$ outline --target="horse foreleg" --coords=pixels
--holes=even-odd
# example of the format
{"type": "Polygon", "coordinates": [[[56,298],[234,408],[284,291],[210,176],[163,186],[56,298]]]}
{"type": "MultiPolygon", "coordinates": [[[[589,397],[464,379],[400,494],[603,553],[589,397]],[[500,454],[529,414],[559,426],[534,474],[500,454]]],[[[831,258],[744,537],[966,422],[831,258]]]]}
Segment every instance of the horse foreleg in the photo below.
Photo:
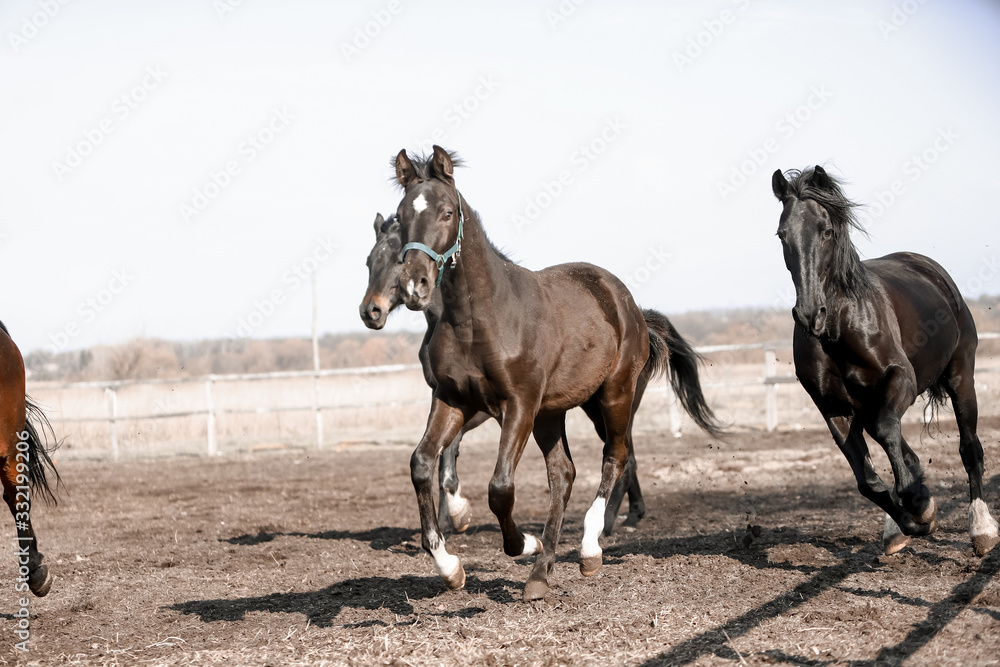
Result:
{"type": "Polygon", "coordinates": [[[503,539],[503,549],[508,556],[515,557],[532,555],[542,550],[541,541],[529,534],[523,534],[518,528],[512,516],[515,497],[514,474],[533,426],[536,404],[523,400],[511,400],[504,411],[497,462],[489,486],[488,496],[490,509],[498,519],[503,539]]]}
{"type": "Polygon", "coordinates": [[[462,427],[460,432],[449,446],[445,448],[440,457],[439,466],[439,491],[438,522],[440,530],[444,533],[451,531],[462,533],[470,526],[472,514],[468,502],[461,494],[461,485],[458,477],[457,462],[460,452],[460,443],[466,433],[476,428],[490,417],[484,413],[479,413],[462,427]]]}
{"type": "Polygon", "coordinates": [[[450,589],[461,589],[465,582],[465,572],[458,557],[448,553],[443,535],[437,523],[432,488],[434,462],[444,447],[455,439],[465,422],[464,413],[435,398],[432,405],[425,433],[412,454],[410,463],[411,479],[416,493],[422,533],[422,546],[433,558],[436,570],[450,589]]]}

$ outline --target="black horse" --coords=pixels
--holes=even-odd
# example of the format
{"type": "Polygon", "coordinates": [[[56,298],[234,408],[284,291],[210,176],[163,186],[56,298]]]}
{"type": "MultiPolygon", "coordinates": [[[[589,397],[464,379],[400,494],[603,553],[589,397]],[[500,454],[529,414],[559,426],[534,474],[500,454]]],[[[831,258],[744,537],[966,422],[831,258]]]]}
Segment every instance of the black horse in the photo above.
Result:
{"type": "Polygon", "coordinates": [[[998,527],[982,498],[983,450],[976,432],[978,411],[973,374],[978,339],[974,320],[954,281],[937,262],[918,254],[902,252],[862,262],[850,237],[851,228],[863,231],[853,212],[856,204],[845,197],[839,181],[819,166],[803,171],[773,172],[772,190],[783,206],[777,233],[796,289],[794,359],[797,376],[825,418],[832,435],[849,462],[862,494],[887,513],[883,544],[886,554],[900,550],[913,535],[928,535],[937,527],[936,504],[927,487],[919,460],[901,434],[901,416],[924,391],[936,405],[950,396],[960,432],[960,454],[970,481],[969,529],[975,553],[982,556],[998,542],[998,527]],[[874,471],[863,433],[867,431],[886,451],[896,484],[891,490],[874,471]]]}
{"type": "MultiPolygon", "coordinates": [[[[374,223],[376,241],[366,261],[369,273],[368,289],[359,308],[361,319],[368,328],[378,330],[385,326],[389,313],[404,304],[398,287],[402,263],[400,259],[402,244],[397,216],[393,214],[386,219],[377,213],[374,223]]],[[[651,343],[667,348],[670,361],[670,382],[682,404],[696,422],[713,432],[714,424],[705,421],[706,414],[699,414],[698,398],[686,388],[698,386],[698,364],[701,358],[680,335],[666,316],[652,310],[643,310],[651,335],[651,343]]],[[[465,424],[456,438],[441,454],[438,468],[439,488],[438,519],[439,528],[445,533],[450,527],[457,532],[464,532],[472,521],[468,501],[462,496],[457,466],[461,440],[465,434],[491,418],[487,413],[481,412],[465,424]]],[[[633,454],[609,501],[605,512],[604,535],[611,536],[626,491],[629,499],[629,510],[624,526],[634,526],[645,516],[645,507],[636,471],[636,461],[633,454]]],[[[433,390],[437,384],[430,366],[428,346],[444,308],[440,290],[435,290],[427,307],[423,310],[428,327],[418,353],[426,381],[433,390]]],[[[653,364],[646,364],[637,383],[636,409],[654,370],[653,364]]],[[[594,424],[599,437],[604,440],[603,418],[595,405],[588,404],[583,407],[594,424]]],[[[494,247],[495,252],[504,260],[510,260],[494,247]]]]}
{"type": "MultiPolygon", "coordinates": [[[[461,588],[466,578],[460,560],[448,552],[437,524],[430,484],[435,459],[470,420],[483,411],[502,422],[497,464],[489,486],[489,506],[500,522],[505,554],[515,556],[538,554],[524,592],[525,601],[545,595],[575,471],[564,437],[566,411],[579,405],[601,414],[605,439],[601,481],[594,501],[585,518],[580,567],[583,576],[595,575],[603,563],[599,539],[611,495],[632,454],[631,423],[637,400],[637,386],[648,363],[655,373],[667,369],[667,347],[659,344],[624,284],[604,269],[585,263],[563,264],[534,273],[503,258],[489,242],[475,212],[462,199],[455,185],[452,155],[435,145],[430,159],[411,162],[404,149],[395,158],[397,182],[406,192],[397,209],[402,243],[400,286],[405,306],[418,311],[427,308],[439,287],[444,308],[426,347],[435,386],[426,429],[411,458],[411,477],[417,496],[424,548],[431,554],[437,570],[450,588],[461,588]],[[520,531],[512,517],[514,501],[514,472],[531,434],[544,454],[550,491],[549,513],[541,540],[520,531]]],[[[687,386],[689,398],[695,397],[702,425],[713,428],[715,423],[698,387],[687,386]]]]}

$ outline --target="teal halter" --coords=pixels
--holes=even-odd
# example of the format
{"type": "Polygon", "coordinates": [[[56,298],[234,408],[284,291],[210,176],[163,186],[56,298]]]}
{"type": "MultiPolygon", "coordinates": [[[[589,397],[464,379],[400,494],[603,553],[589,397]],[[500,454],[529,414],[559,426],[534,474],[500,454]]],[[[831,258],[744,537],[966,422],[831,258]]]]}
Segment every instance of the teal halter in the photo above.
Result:
{"type": "Polygon", "coordinates": [[[445,265],[450,258],[452,261],[452,267],[457,266],[457,262],[461,251],[461,244],[463,237],[464,215],[462,209],[462,201],[460,193],[456,190],[456,195],[458,196],[459,210],[460,217],[459,222],[457,239],[454,245],[442,254],[439,254],[424,243],[416,242],[407,243],[401,250],[401,261],[405,261],[405,256],[408,250],[415,249],[423,252],[429,256],[435,263],[438,269],[438,274],[436,283],[436,287],[440,286],[443,277],[445,265]]]}

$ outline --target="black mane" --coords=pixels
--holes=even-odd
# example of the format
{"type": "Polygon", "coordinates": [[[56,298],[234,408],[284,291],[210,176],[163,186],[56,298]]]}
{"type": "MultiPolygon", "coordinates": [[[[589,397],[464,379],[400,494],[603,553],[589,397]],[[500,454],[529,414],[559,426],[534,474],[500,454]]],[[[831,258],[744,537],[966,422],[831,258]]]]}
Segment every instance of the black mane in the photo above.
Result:
{"type": "Polygon", "coordinates": [[[825,187],[818,187],[813,182],[814,169],[797,170],[793,169],[785,172],[789,193],[800,199],[813,200],[827,211],[835,230],[836,254],[834,260],[834,275],[845,292],[853,296],[867,296],[874,290],[874,285],[851,239],[850,230],[854,229],[867,237],[867,232],[857,218],[854,210],[861,205],[851,200],[844,194],[841,180],[825,172],[824,176],[826,181],[825,187]]]}

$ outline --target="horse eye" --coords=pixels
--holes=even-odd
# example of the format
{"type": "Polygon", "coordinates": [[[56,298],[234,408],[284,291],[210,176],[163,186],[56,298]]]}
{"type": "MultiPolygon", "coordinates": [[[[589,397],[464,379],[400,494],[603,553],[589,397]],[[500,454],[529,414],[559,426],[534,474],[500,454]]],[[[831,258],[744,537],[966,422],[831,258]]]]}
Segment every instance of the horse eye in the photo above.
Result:
{"type": "Polygon", "coordinates": [[[451,218],[453,215],[453,211],[449,210],[445,212],[445,218],[446,220],[451,219],[451,218]]]}
{"type": "Polygon", "coordinates": [[[827,228],[823,233],[823,239],[825,240],[829,240],[833,238],[834,234],[834,232],[832,228],[827,228]]]}

